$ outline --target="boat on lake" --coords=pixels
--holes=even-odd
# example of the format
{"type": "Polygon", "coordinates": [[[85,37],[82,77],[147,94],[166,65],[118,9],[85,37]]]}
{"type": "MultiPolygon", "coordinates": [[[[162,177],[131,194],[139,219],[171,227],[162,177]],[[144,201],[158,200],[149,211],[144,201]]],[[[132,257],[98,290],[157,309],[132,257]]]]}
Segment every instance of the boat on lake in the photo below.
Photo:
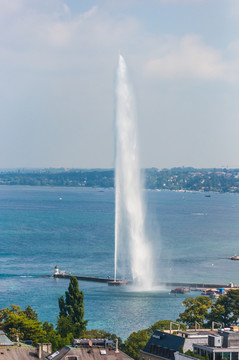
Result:
{"type": "Polygon", "coordinates": [[[110,280],[112,281],[108,281],[108,285],[111,286],[123,286],[127,285],[128,281],[126,280],[110,280]]]}
{"type": "Polygon", "coordinates": [[[229,258],[229,259],[234,260],[239,260],[239,257],[236,253],[235,255],[229,258]]]}
{"type": "Polygon", "coordinates": [[[189,293],[190,291],[190,289],[189,288],[181,287],[180,288],[176,288],[171,290],[171,293],[178,294],[182,294],[189,293]]]}

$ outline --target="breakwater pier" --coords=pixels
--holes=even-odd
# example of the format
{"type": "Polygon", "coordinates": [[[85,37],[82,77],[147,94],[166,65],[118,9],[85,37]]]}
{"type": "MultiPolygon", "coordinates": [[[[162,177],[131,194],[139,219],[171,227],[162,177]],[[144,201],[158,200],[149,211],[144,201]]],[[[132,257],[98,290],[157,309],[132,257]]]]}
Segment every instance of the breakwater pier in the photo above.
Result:
{"type": "MultiPolygon", "coordinates": [[[[207,283],[203,283],[181,282],[161,282],[156,284],[155,285],[155,286],[174,287],[185,287],[195,289],[220,288],[239,288],[239,285],[232,284],[225,284],[207,283]]],[[[94,282],[109,283],[113,283],[113,281],[111,278],[97,277],[88,276],[84,276],[69,274],[61,274],[57,275],[51,275],[48,277],[52,277],[60,279],[70,278],[74,275],[78,280],[85,281],[94,282]]],[[[128,285],[133,284],[133,281],[129,280],[117,280],[117,282],[122,282],[124,286],[125,285],[128,285]]]]}
{"type": "Polygon", "coordinates": [[[47,276],[48,277],[53,277],[57,279],[69,279],[73,276],[75,276],[78,280],[83,281],[94,282],[107,283],[110,285],[117,285],[117,286],[121,285],[125,285],[131,283],[132,283],[132,281],[126,280],[121,280],[117,279],[115,282],[112,278],[108,277],[110,276],[106,277],[86,276],[76,275],[69,273],[68,275],[65,271],[61,271],[60,273],[58,266],[56,264],[55,269],[55,271],[53,275],[47,276]]]}
{"type": "MultiPolygon", "coordinates": [[[[54,274],[46,277],[53,277],[57,279],[69,279],[73,276],[75,276],[78,280],[83,281],[94,282],[107,283],[110,285],[128,285],[133,284],[133,281],[129,280],[121,280],[117,279],[115,283],[112,278],[108,277],[85,276],[80,275],[68,274],[64,271],[59,272],[59,268],[56,265],[54,274]]],[[[159,282],[154,284],[155,286],[172,287],[185,287],[193,289],[197,289],[220,288],[225,288],[238,289],[239,285],[237,285],[231,282],[229,284],[207,283],[180,282],[159,282]]]]}
{"type": "MultiPolygon", "coordinates": [[[[75,276],[78,280],[91,282],[95,282],[106,283],[113,282],[113,280],[112,279],[107,277],[107,278],[102,277],[88,276],[84,276],[69,274],[56,274],[58,275],[53,274],[55,275],[51,275],[48,277],[53,277],[59,279],[69,279],[73,276],[75,276]]],[[[126,281],[126,283],[129,283],[131,281],[126,281]]],[[[116,280],[119,281],[121,280],[116,280]]]]}
{"type": "Polygon", "coordinates": [[[161,284],[167,287],[168,286],[175,286],[193,288],[197,289],[214,288],[234,288],[238,289],[239,287],[239,285],[237,285],[231,282],[228,284],[207,283],[198,283],[180,282],[163,282],[159,284],[161,284]]]}

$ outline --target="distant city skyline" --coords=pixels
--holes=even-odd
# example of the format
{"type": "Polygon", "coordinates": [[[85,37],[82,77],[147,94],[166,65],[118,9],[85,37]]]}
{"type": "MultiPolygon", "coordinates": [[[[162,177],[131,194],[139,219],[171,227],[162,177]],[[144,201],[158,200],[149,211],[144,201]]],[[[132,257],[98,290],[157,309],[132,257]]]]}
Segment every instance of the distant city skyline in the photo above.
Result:
{"type": "Polygon", "coordinates": [[[0,142],[0,169],[7,168],[114,168],[114,126],[115,76],[119,53],[123,54],[127,62],[137,110],[142,168],[170,168],[180,166],[200,168],[211,168],[220,167],[239,168],[239,100],[239,4],[238,0],[113,0],[84,1],[74,0],[30,1],[24,0],[0,0],[0,78],[0,119],[1,123],[0,142]]]}

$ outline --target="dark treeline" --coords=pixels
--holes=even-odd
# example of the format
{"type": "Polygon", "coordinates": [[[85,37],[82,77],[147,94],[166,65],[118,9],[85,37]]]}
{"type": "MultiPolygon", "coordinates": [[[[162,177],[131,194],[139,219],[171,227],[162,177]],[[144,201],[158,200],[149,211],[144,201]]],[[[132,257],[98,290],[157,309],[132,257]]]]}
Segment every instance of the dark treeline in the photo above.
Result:
{"type": "MultiPolygon", "coordinates": [[[[206,169],[184,168],[160,169],[153,168],[143,170],[145,177],[145,189],[173,190],[202,191],[231,192],[239,192],[239,169],[206,169]]],[[[74,169],[70,170],[60,169],[28,170],[20,169],[22,170],[6,171],[0,172],[0,185],[20,185],[43,186],[56,186],[79,187],[96,187],[109,188],[114,186],[114,169],[107,170],[103,169],[89,170],[78,170],[74,169]]]]}

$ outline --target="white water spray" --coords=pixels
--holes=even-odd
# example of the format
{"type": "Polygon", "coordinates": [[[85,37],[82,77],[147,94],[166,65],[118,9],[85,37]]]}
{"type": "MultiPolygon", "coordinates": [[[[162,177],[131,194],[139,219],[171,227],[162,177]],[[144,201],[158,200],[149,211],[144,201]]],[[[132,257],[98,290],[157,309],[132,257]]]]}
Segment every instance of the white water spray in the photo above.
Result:
{"type": "Polygon", "coordinates": [[[145,233],[145,219],[143,202],[142,197],[140,172],[138,154],[136,123],[133,96],[128,80],[126,64],[123,57],[120,55],[117,74],[116,95],[115,139],[115,271],[114,278],[116,281],[117,267],[121,267],[121,272],[124,271],[128,261],[130,262],[130,272],[134,282],[143,289],[150,289],[152,285],[152,261],[151,250],[147,241],[145,233]]]}

